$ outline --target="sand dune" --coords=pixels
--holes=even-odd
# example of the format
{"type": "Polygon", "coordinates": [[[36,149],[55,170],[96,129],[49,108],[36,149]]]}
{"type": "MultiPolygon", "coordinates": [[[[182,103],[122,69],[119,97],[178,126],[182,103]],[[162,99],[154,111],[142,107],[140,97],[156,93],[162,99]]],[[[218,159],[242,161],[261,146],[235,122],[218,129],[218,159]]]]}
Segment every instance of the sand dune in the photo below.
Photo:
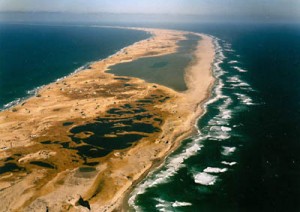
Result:
{"type": "Polygon", "coordinates": [[[88,68],[59,81],[43,87],[36,96],[0,113],[0,167],[12,170],[0,174],[0,194],[1,202],[0,211],[47,211],[86,211],[89,207],[93,211],[111,211],[117,208],[126,207],[126,196],[134,185],[152,168],[163,161],[166,156],[179,145],[181,140],[193,133],[195,120],[203,113],[201,105],[208,97],[214,79],[211,72],[211,65],[214,59],[214,47],[211,37],[201,34],[195,34],[201,36],[195,55],[195,60],[187,70],[185,77],[188,90],[184,92],[177,92],[164,86],[129,77],[118,77],[106,72],[109,66],[119,63],[131,61],[143,57],[158,56],[172,53],[176,51],[178,41],[184,39],[187,32],[161,29],[129,28],[135,30],[143,30],[151,33],[153,37],[136,43],[121,50],[108,58],[94,63],[88,68]],[[108,139],[126,138],[130,136],[140,138],[129,147],[116,149],[108,152],[95,145],[85,143],[86,139],[95,136],[93,132],[83,130],[85,125],[92,126],[96,123],[100,126],[110,126],[116,129],[127,127],[128,119],[137,126],[147,126],[147,130],[133,129],[129,131],[111,131],[103,134],[103,138],[108,139]],[[87,156],[87,152],[91,154],[103,154],[103,158],[87,156]],[[137,120],[137,115],[142,118],[137,120]]]}

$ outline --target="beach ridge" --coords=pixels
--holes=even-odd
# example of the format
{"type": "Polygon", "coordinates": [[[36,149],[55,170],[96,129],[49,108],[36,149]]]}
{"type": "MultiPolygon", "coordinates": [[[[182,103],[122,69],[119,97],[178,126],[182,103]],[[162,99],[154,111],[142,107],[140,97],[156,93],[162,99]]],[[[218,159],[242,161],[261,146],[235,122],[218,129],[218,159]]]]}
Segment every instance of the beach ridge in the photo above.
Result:
{"type": "MultiPolygon", "coordinates": [[[[6,202],[0,208],[5,209],[17,210],[23,208],[30,210],[46,209],[79,211],[85,210],[85,206],[77,203],[80,198],[87,201],[92,211],[111,211],[115,209],[125,207],[126,195],[135,184],[154,166],[161,163],[168,154],[180,145],[180,141],[193,133],[195,121],[203,112],[201,105],[209,96],[214,80],[211,69],[214,58],[214,48],[212,38],[206,35],[196,33],[201,39],[194,54],[196,60],[187,68],[185,78],[189,90],[182,92],[177,92],[164,86],[153,83],[148,83],[141,79],[129,77],[118,77],[106,72],[112,65],[125,62],[129,62],[144,57],[159,56],[176,52],[178,41],[183,39],[190,32],[160,29],[133,28],[126,29],[141,30],[151,33],[152,37],[135,43],[121,50],[115,54],[103,60],[93,63],[88,68],[42,88],[37,95],[10,109],[0,112],[0,132],[2,136],[0,142],[1,148],[0,155],[3,159],[13,157],[16,164],[30,171],[30,173],[23,172],[0,176],[0,197],[6,202]],[[76,151],[85,145],[74,143],[70,137],[70,133],[74,128],[88,124],[93,124],[96,118],[108,116],[113,119],[123,120],[134,117],[130,115],[112,115],[107,112],[117,108],[124,110],[126,105],[139,108],[143,107],[142,116],[146,114],[155,118],[144,118],[143,122],[152,124],[156,131],[137,134],[143,136],[139,141],[129,148],[114,151],[100,158],[81,158],[76,151]],[[43,169],[36,169],[31,162],[36,160],[48,162],[54,166],[55,170],[43,169]],[[92,163],[97,164],[91,171],[85,172],[78,168],[92,163]],[[54,141],[65,141],[69,148],[62,148],[63,143],[54,141]],[[15,194],[23,195],[19,200],[14,199],[15,194]],[[152,104],[146,103],[151,98],[152,104]]],[[[84,140],[94,135],[86,133],[77,133],[73,139],[84,140]]],[[[108,138],[126,134],[108,134],[103,136],[108,138]]]]}

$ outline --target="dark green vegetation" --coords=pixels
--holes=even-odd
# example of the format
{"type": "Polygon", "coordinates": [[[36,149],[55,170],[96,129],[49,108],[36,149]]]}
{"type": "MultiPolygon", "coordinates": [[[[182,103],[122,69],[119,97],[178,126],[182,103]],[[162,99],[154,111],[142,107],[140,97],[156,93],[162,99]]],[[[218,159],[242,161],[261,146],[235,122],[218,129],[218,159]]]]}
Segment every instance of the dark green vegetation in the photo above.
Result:
{"type": "Polygon", "coordinates": [[[79,167],[79,172],[94,172],[96,169],[93,167],[79,167]]]}
{"type": "Polygon", "coordinates": [[[45,168],[49,168],[53,169],[56,168],[52,165],[48,163],[40,161],[32,161],[29,163],[35,165],[40,166],[45,168]]]}
{"type": "Polygon", "coordinates": [[[68,126],[73,124],[73,122],[65,122],[64,121],[63,126],[68,126]]]}
{"type": "Polygon", "coordinates": [[[10,162],[8,162],[6,163],[2,166],[0,168],[0,174],[3,174],[7,172],[16,172],[24,169],[21,167],[20,167],[14,163],[10,162]]]}

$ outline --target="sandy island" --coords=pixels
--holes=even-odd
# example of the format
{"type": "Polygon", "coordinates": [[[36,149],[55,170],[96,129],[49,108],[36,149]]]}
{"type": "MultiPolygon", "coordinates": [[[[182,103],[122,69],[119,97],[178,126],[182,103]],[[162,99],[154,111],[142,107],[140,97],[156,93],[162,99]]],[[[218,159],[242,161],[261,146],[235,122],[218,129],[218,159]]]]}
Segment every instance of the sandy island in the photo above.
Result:
{"type": "MultiPolygon", "coordinates": [[[[188,90],[184,92],[177,92],[167,87],[131,77],[118,77],[106,72],[109,67],[115,64],[134,60],[143,57],[166,55],[175,52],[177,48],[177,42],[183,39],[188,32],[161,29],[129,28],[135,30],[141,30],[151,33],[153,37],[133,44],[105,59],[94,63],[88,68],[42,88],[37,95],[7,110],[0,112],[0,196],[1,200],[0,211],[90,211],[104,211],[123,210],[127,195],[132,187],[152,168],[163,161],[165,157],[179,145],[181,140],[193,134],[195,121],[203,112],[201,105],[208,97],[214,81],[211,70],[215,53],[212,38],[206,35],[193,33],[202,38],[198,43],[194,62],[186,69],[185,78],[188,90]],[[82,142],[74,142],[74,138],[81,141],[94,135],[88,132],[73,133],[72,129],[77,126],[81,126],[94,123],[98,117],[105,117],[106,123],[112,123],[115,128],[120,127],[119,120],[125,120],[134,119],[134,122],[151,124],[156,130],[152,132],[129,132],[132,134],[141,136],[140,141],[133,143],[131,147],[113,151],[102,157],[84,157],[85,153],[79,154],[82,148],[88,146],[82,142]],[[144,118],[135,122],[136,113],[132,113],[133,108],[143,109],[138,113],[144,118]],[[110,109],[118,109],[126,112],[120,115],[110,114],[110,109]]],[[[105,138],[113,138],[130,133],[125,131],[104,135],[105,138]]],[[[90,153],[96,149],[89,149],[90,153]]]]}

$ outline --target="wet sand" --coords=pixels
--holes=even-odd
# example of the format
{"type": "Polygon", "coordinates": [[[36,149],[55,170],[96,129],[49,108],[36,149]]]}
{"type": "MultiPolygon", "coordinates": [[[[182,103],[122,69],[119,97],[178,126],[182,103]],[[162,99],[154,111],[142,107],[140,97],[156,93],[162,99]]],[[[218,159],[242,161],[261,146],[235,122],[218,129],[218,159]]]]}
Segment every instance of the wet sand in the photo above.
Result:
{"type": "Polygon", "coordinates": [[[169,88],[153,83],[148,83],[140,79],[129,77],[118,77],[106,72],[109,67],[115,64],[131,61],[143,57],[166,55],[176,51],[178,41],[182,40],[187,32],[156,29],[131,28],[135,30],[143,30],[152,33],[152,37],[134,44],[125,48],[108,58],[93,64],[87,69],[59,81],[46,86],[39,91],[37,95],[14,107],[0,113],[0,166],[4,167],[7,163],[14,164],[20,168],[0,173],[0,197],[3,203],[0,207],[0,211],[14,210],[33,211],[86,211],[87,206],[81,202],[87,201],[92,211],[111,211],[117,208],[122,209],[125,195],[154,165],[163,161],[165,157],[179,145],[180,141],[193,133],[195,121],[203,112],[201,105],[208,97],[214,80],[211,71],[211,65],[214,59],[214,48],[211,37],[200,34],[196,34],[202,37],[195,52],[195,60],[187,70],[185,77],[188,90],[183,92],[177,92],[169,88]],[[74,128],[91,124],[100,123],[99,117],[102,124],[114,122],[113,128],[122,129],[129,119],[136,124],[151,124],[154,131],[118,130],[104,134],[103,138],[113,138],[130,135],[141,136],[137,142],[132,142],[130,147],[113,149],[109,152],[104,152],[99,146],[87,142],[95,136],[93,132],[82,131],[73,133],[74,128]],[[137,120],[136,113],[132,108],[139,109],[139,114],[141,118],[137,120]],[[112,113],[111,109],[123,111],[121,113],[112,113]],[[98,157],[98,153],[105,156],[98,157]]]}

